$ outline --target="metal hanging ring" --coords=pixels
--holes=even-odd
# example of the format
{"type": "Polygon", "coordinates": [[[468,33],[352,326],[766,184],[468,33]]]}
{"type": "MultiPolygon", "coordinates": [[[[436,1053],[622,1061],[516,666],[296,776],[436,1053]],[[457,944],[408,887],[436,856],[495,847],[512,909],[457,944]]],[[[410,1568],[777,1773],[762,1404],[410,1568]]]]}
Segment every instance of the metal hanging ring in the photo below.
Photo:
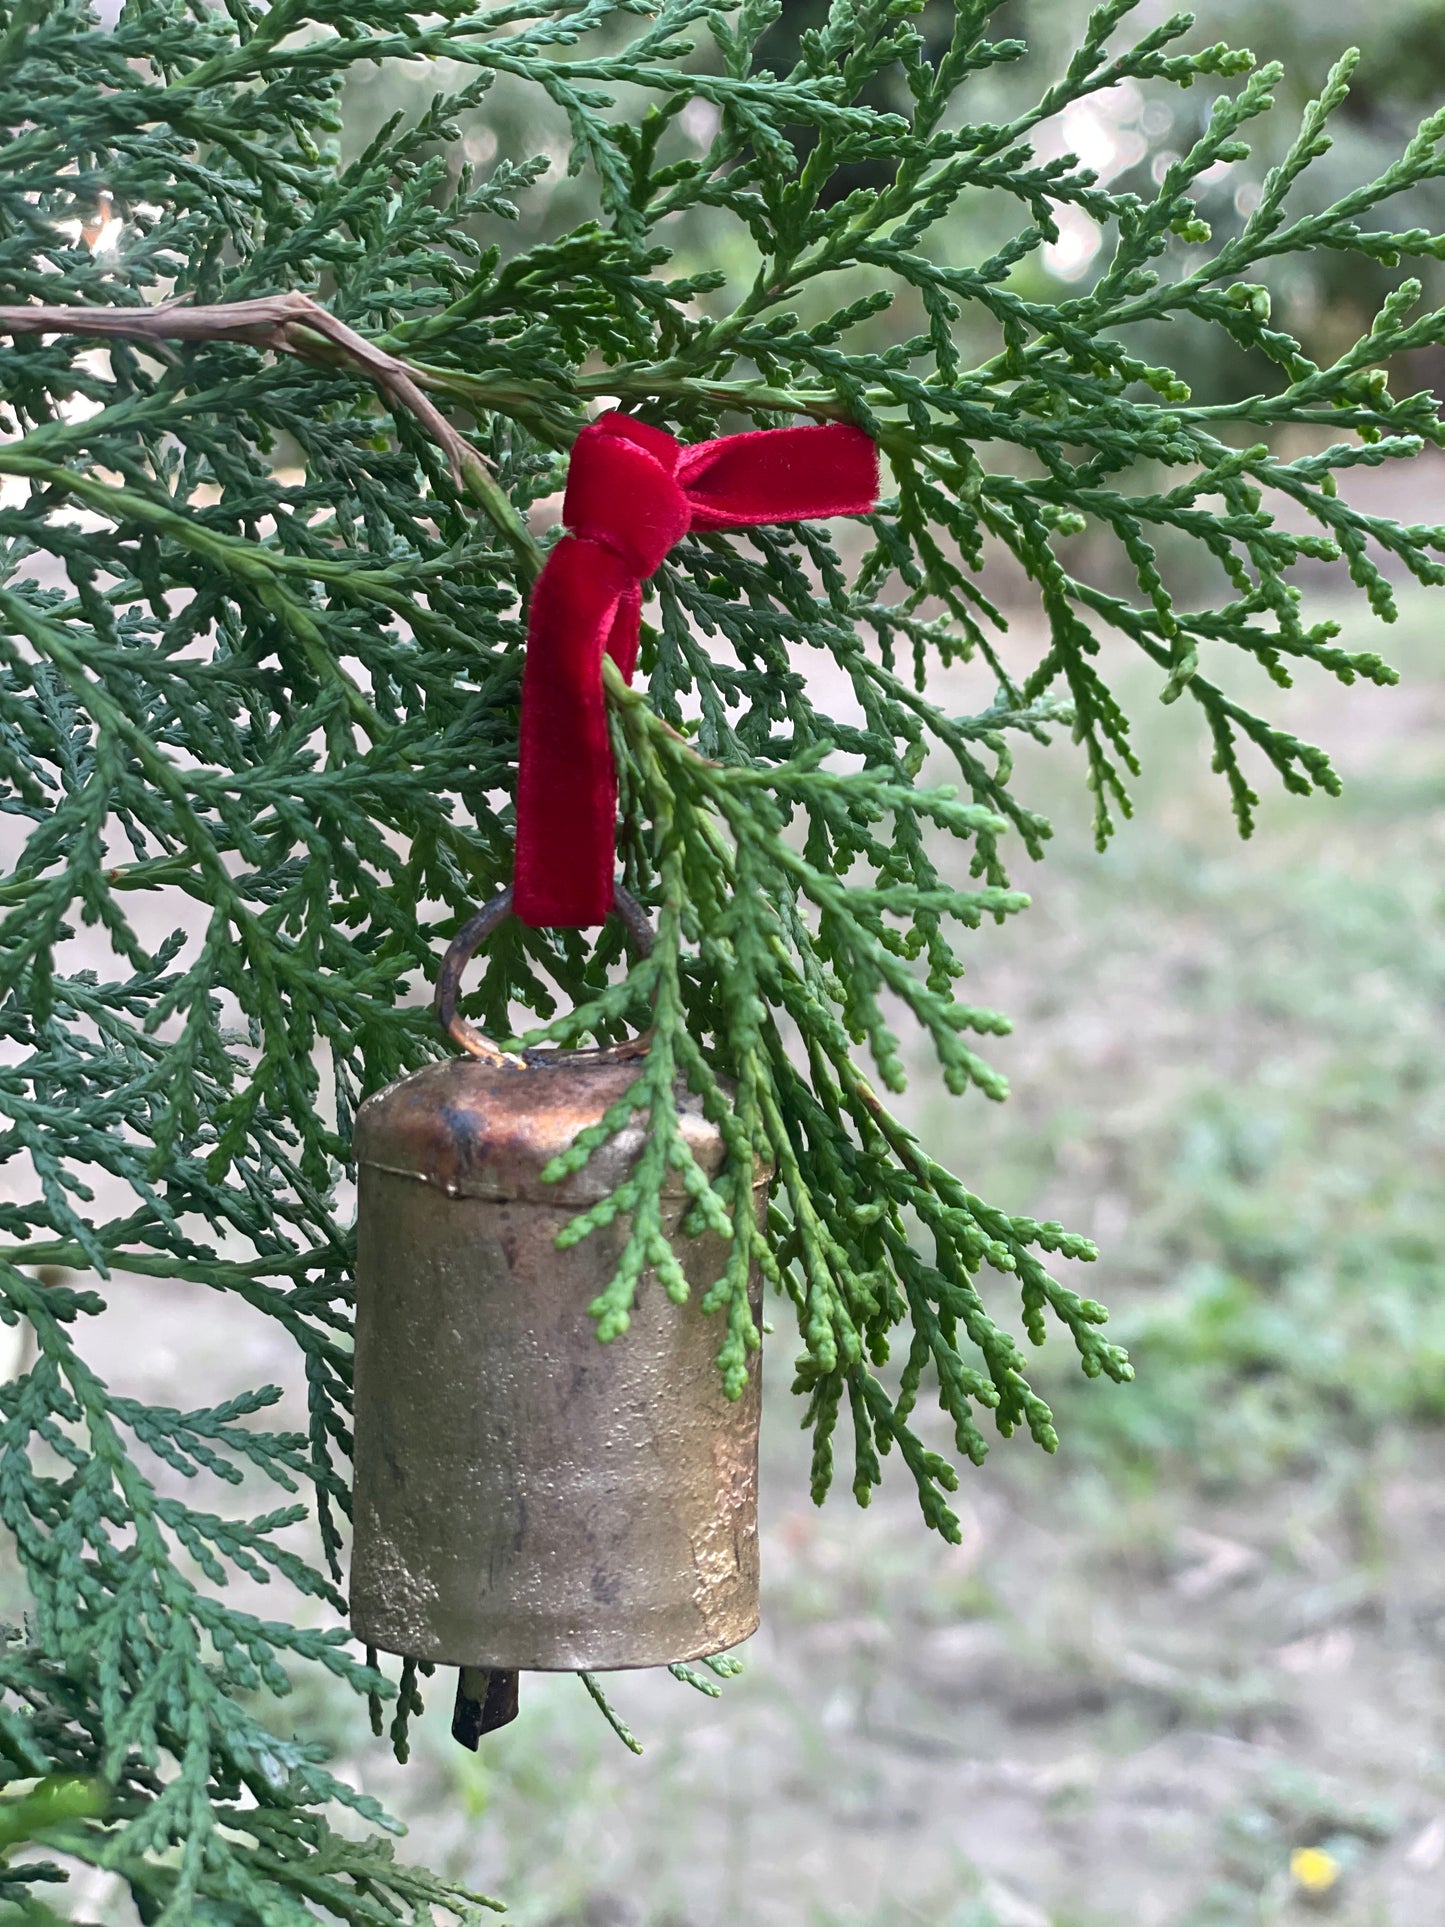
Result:
{"type": "MultiPolygon", "coordinates": [[[[448,1035],[465,1053],[494,1065],[524,1069],[526,1058],[503,1050],[457,1012],[462,973],[480,946],[513,912],[513,891],[510,885],[495,896],[463,925],[447,950],[438,975],[434,1003],[437,1020],[448,1035]]],[[[614,890],[613,914],[618,915],[641,958],[646,959],[654,948],[655,934],[643,907],[619,883],[614,890]]],[[[646,1052],[651,1032],[626,1045],[609,1047],[606,1054],[634,1056],[646,1052]]]]}

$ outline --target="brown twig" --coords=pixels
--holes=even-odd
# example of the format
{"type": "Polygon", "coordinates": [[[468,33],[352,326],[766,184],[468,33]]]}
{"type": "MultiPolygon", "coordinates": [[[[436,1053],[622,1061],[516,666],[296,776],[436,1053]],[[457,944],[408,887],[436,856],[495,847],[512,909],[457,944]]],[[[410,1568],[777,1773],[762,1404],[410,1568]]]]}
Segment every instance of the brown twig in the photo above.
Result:
{"type": "Polygon", "coordinates": [[[210,306],[168,302],[152,306],[116,308],[69,305],[0,306],[0,332],[12,335],[49,333],[140,340],[233,341],[334,366],[339,356],[361,368],[390,401],[414,415],[445,453],[455,483],[464,488],[468,470],[475,476],[482,460],[420,388],[406,364],[371,343],[303,292],[290,292],[210,306]]]}

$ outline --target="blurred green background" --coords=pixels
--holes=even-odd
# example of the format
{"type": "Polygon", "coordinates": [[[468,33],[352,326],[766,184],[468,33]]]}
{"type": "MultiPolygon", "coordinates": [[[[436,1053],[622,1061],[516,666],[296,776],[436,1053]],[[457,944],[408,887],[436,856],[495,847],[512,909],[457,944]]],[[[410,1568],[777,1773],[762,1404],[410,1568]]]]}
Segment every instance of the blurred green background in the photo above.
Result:
{"type": "MultiPolygon", "coordinates": [[[[715,1703],[660,1674],[616,1678],[613,1698],[647,1748],[629,1757],[572,1679],[526,1679],[521,1720],[471,1757],[449,1741],[450,1682],[438,1681],[405,1770],[369,1735],[361,1707],[310,1679],[280,1712],[410,1823],[403,1848],[504,1897],[519,1927],[1232,1927],[1331,1919],[1347,1927],[1426,1927],[1445,1918],[1445,1276],[1445,600],[1413,593],[1384,650],[1407,674],[1396,692],[1309,685],[1254,697],[1332,750],[1348,782],[1342,801],[1268,798],[1257,839],[1240,845],[1187,704],[1160,709],[1151,678],[1113,660],[1146,765],[1136,820],[1102,859],[1091,849],[1083,774],[1066,743],[1020,756],[1018,789],[1057,825],[1047,863],[1018,869],[1034,908],[977,940],[971,994],[1012,1014],[1017,1032],[992,1052],[1015,1089],[1008,1106],[945,1098],[922,1059],[907,1107],[929,1142],[990,1200],[1092,1233],[1104,1254],[1086,1277],[1137,1358],[1134,1388],[1085,1384],[1059,1338],[1040,1359],[1064,1443],[1055,1461],[1016,1441],[964,1478],[961,1547],[927,1536],[898,1473],[866,1515],[841,1490],[823,1513],[810,1507],[784,1320],[768,1359],[764,1455],[764,1628],[715,1703]]],[[[1291,64],[1281,101],[1299,106],[1348,40],[1365,44],[1360,88],[1317,192],[1380,169],[1445,92],[1445,4],[1406,0],[1392,9],[1208,0],[1199,27],[1291,64]]],[[[186,1404],[274,1378],[299,1399],[294,1363],[240,1306],[118,1279],[96,1361],[121,1389],[186,1404]]],[[[1209,99],[1172,93],[1107,100],[1068,129],[1085,157],[1142,188],[1162,152],[1185,146],[1209,99]]],[[[466,130],[473,159],[550,149],[559,163],[523,207],[510,246],[586,217],[586,186],[563,175],[561,132],[505,87],[466,130]]],[[[1317,357],[1359,332],[1378,290],[1356,264],[1324,258],[1279,293],[1317,357]]],[[[998,23],[1038,43],[1028,70],[983,79],[976,118],[1031,90],[1082,25],[1083,5],[1036,0],[1006,8],[998,23]]],[[[387,111],[419,108],[438,78],[415,68],[357,86],[346,139],[359,147],[387,111]]],[[[1435,461],[1360,482],[1409,519],[1440,519],[1445,475],[1435,461]]],[[[1226,393],[1258,372],[1179,337],[1169,347],[1198,389],[1226,393]]],[[[746,270],[732,236],[691,230],[676,236],[681,257],[746,270]]],[[[1087,284],[1089,236],[1075,233],[1029,271],[1087,284]]],[[[73,1902],[77,1918],[130,1919],[104,1875],[85,1875],[73,1902]]],[[[1254,162],[1217,183],[1218,226],[1247,211],[1254,162]]],[[[940,685],[946,709],[981,708],[992,692],[964,669],[940,685]]],[[[1373,623],[1361,605],[1333,607],[1322,579],[1310,593],[1360,647],[1373,623]]],[[[789,1],[771,52],[781,65],[815,8],[789,1]]],[[[1018,662],[1037,653],[1036,617],[1023,600],[1009,607],[1018,662]]],[[[937,237],[973,259],[999,239],[981,208],[977,228],[937,237]]],[[[1422,361],[1412,385],[1445,379],[1422,361]]]]}

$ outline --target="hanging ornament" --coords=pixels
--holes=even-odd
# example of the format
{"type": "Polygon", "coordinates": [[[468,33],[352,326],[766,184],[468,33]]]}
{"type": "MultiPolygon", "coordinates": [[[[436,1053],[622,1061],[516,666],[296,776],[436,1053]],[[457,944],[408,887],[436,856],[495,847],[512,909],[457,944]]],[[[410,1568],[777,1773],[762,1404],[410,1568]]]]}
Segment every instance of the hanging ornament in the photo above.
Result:
{"type": "MultiPolygon", "coordinates": [[[[738,1644],[758,1626],[757,1449],[760,1395],[756,1352],[741,1398],[727,1399],[716,1367],[719,1326],[700,1306],[727,1264],[726,1238],[680,1235],[691,1202],[676,1174],[661,1198],[662,1222],[692,1291],[683,1305],[643,1284],[624,1339],[602,1346],[588,1309],[615,1273],[627,1230],[620,1220],[561,1250],[558,1234],[625,1181],[645,1142],[641,1118],[608,1139],[580,1171],[551,1184],[541,1174],[583,1131],[600,1124],[642,1071],[647,1040],[596,1050],[503,1052],[463,1019],[455,1006],[464,965],[509,914],[533,924],[590,925],[616,910],[643,956],[653,947],[646,915],[613,881],[616,793],[600,673],[604,648],[632,675],[644,580],[685,532],[870,509],[877,491],[877,452],[866,434],[844,425],[746,434],[685,448],[663,432],[614,413],[587,428],[576,442],[560,538],[533,592],[524,682],[516,882],[462,928],[438,973],[437,1017],[462,1054],[401,1079],[360,1106],[353,1143],[359,1172],[352,1629],[370,1647],[462,1669],[452,1731],[466,1744],[516,1716],[520,1670],[604,1671],[700,1659],[738,1644]]],[[[679,1127],[700,1170],[716,1176],[726,1156],[723,1138],[696,1096],[678,1084],[679,1127]]],[[[761,1214],[772,1172],[758,1166],[752,1195],[761,1214]]],[[[755,1321],[760,1321],[760,1277],[748,1281],[755,1321]]]]}
{"type": "MultiPolygon", "coordinates": [[[[374,1095],[358,1112],[354,1143],[359,1175],[352,1624],[358,1638],[385,1651],[465,1668],[457,1720],[485,1730],[516,1712],[516,1670],[594,1671],[651,1666],[714,1654],[744,1640],[758,1625],[756,1480],[759,1383],[756,1353],[742,1397],[726,1399],[716,1364],[720,1330],[700,1302],[727,1264],[726,1239],[678,1235],[689,1202],[679,1178],[662,1198],[663,1232],[673,1237],[693,1294],[682,1306],[644,1286],[624,1338],[602,1346],[588,1309],[615,1272],[626,1228],[620,1221],[561,1251],[555,1240],[571,1219],[618,1187],[642,1148],[641,1123],[619,1132],[573,1177],[545,1184],[543,1169],[619,1100],[641,1071],[645,1045],[506,1056],[456,1013],[461,966],[511,909],[505,892],[458,934],[438,980],[438,1016],[466,1055],[433,1064],[374,1095]]],[[[683,1134],[702,1171],[717,1174],[724,1143],[693,1094],[677,1092],[683,1134]]],[[[617,903],[640,950],[652,937],[641,909],[620,890],[617,903]]],[[[755,1194],[761,1210],[770,1173],[759,1169],[755,1194]]],[[[757,1318],[761,1287],[755,1273],[749,1285],[757,1318]]]]}

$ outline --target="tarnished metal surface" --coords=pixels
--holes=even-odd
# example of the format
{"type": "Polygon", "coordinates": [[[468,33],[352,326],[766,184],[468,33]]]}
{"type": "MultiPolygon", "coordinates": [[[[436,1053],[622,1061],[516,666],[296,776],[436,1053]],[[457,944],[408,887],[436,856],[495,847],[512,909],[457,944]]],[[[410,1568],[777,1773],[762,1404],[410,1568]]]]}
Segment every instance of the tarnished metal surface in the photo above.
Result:
{"type": "MultiPolygon", "coordinates": [[[[350,1606],[356,1634],[381,1649],[474,1668],[581,1671],[646,1666],[717,1652],[742,1640],[757,1626],[756,1466],[759,1386],[756,1356],[743,1398],[726,1401],[715,1364],[722,1326],[698,1305],[725,1265],[726,1243],[714,1236],[676,1242],[693,1291],[688,1305],[674,1305],[654,1281],[643,1281],[628,1332],[604,1347],[587,1308],[612,1274],[627,1230],[620,1222],[561,1252],[553,1240],[577,1210],[614,1189],[643,1146],[640,1120],[561,1186],[541,1183],[541,1169],[628,1088],[641,1066],[597,1053],[535,1053],[524,1069],[463,1058],[432,1066],[370,1099],[358,1116],[359,1205],[355,1527],[350,1606]]],[[[724,1155],[718,1134],[687,1097],[685,1132],[702,1168],[715,1172],[724,1155]]],[[[687,1203],[678,1184],[664,1206],[670,1231],[687,1203]]]]}
{"type": "MultiPolygon", "coordinates": [[[[609,1195],[631,1168],[642,1148],[646,1125],[642,1113],[595,1154],[583,1170],[559,1184],[542,1183],[541,1173],[550,1160],[567,1149],[581,1129],[598,1121],[637,1078],[642,1064],[634,1047],[627,1044],[605,1052],[531,1052],[525,1066],[458,1057],[434,1063],[377,1093],[359,1108],[353,1145],[358,1165],[410,1175],[453,1196],[536,1202],[575,1216],[576,1208],[609,1195]]],[[[711,1174],[721,1166],[723,1149],[719,1133],[703,1116],[698,1097],[685,1091],[678,1096],[683,1135],[700,1166],[711,1174]]],[[[681,1197],[681,1177],[672,1172],[668,1187],[681,1197]]]]}

